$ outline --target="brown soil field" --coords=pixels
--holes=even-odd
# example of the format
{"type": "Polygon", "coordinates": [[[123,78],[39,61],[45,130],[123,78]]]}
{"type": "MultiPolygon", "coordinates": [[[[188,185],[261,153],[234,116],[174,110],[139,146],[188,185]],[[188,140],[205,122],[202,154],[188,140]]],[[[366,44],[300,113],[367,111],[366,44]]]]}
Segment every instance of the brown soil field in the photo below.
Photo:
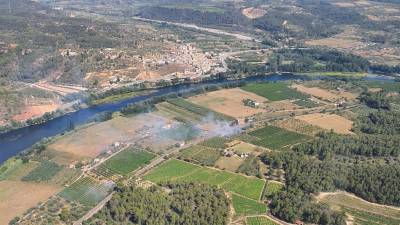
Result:
{"type": "Polygon", "coordinates": [[[266,104],[265,103],[265,108],[267,112],[285,111],[289,111],[301,108],[301,107],[293,103],[289,100],[284,100],[282,101],[278,101],[270,102],[266,104]]]}
{"type": "Polygon", "coordinates": [[[340,97],[326,90],[316,87],[306,87],[302,85],[294,85],[291,87],[299,91],[313,96],[318,98],[330,101],[334,101],[340,98],[340,97]]]}
{"type": "Polygon", "coordinates": [[[246,8],[242,10],[242,14],[248,18],[250,19],[254,19],[259,18],[265,15],[268,12],[265,10],[252,7],[250,8],[246,8]]]}
{"type": "Polygon", "coordinates": [[[304,121],[298,119],[292,118],[289,119],[284,120],[280,120],[273,122],[273,125],[279,127],[292,131],[307,135],[311,135],[313,136],[325,130],[317,126],[311,125],[304,121]]]}
{"type": "Polygon", "coordinates": [[[261,112],[264,112],[265,110],[245,106],[242,101],[246,99],[251,99],[260,103],[263,103],[268,101],[267,99],[251,93],[242,90],[238,88],[232,89],[225,89],[217,91],[207,93],[207,94],[200,95],[189,98],[190,101],[194,103],[211,109],[217,112],[225,114],[236,118],[240,120],[246,117],[254,115],[261,112]]]}
{"type": "Polygon", "coordinates": [[[14,116],[13,115],[13,120],[18,121],[25,121],[29,119],[34,117],[38,117],[42,116],[47,112],[51,112],[56,111],[59,107],[61,105],[54,103],[50,104],[38,105],[26,106],[22,111],[22,112],[14,116]]]}
{"type": "Polygon", "coordinates": [[[353,123],[353,122],[343,117],[333,114],[329,114],[315,113],[317,114],[313,114],[298,116],[294,118],[307,122],[309,124],[317,126],[327,130],[331,130],[331,129],[335,132],[341,134],[353,134],[351,130],[353,123]]]}
{"type": "Polygon", "coordinates": [[[236,172],[236,171],[243,162],[244,160],[241,158],[237,156],[227,157],[223,156],[216,162],[215,166],[219,168],[219,169],[223,169],[228,170],[232,172],[236,172]]]}
{"type": "Polygon", "coordinates": [[[83,157],[94,158],[104,151],[108,151],[112,144],[116,142],[137,141],[148,137],[153,133],[152,127],[170,123],[170,121],[152,113],[148,113],[132,117],[117,117],[111,120],[93,125],[76,131],[61,138],[49,145],[49,149],[57,152],[68,153],[77,156],[77,158],[83,157]]]}
{"type": "Polygon", "coordinates": [[[17,216],[21,215],[30,208],[36,206],[40,202],[44,202],[52,195],[58,192],[60,189],[59,187],[46,184],[41,184],[24,182],[16,181],[0,181],[0,224],[8,224],[8,222],[17,216]]]}
{"type": "Polygon", "coordinates": [[[296,84],[298,85],[294,85],[291,87],[299,91],[313,96],[320,99],[325,100],[332,102],[342,99],[342,98],[350,100],[354,100],[356,97],[356,95],[352,93],[345,91],[330,91],[317,87],[306,87],[302,85],[296,84]]]}

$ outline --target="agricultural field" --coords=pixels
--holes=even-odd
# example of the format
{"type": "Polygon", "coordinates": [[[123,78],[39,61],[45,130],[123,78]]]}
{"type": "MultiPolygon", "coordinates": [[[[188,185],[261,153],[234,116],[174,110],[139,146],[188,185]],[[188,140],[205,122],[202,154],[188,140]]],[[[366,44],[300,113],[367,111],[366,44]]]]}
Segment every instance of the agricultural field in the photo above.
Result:
{"type": "Polygon", "coordinates": [[[304,121],[293,118],[289,118],[289,119],[282,120],[278,120],[273,122],[272,125],[291,131],[299,133],[310,136],[314,136],[319,133],[323,131],[324,131],[324,129],[314,125],[311,125],[304,121]]]}
{"type": "Polygon", "coordinates": [[[246,225],[279,225],[279,223],[273,221],[273,220],[266,216],[257,216],[255,217],[247,217],[246,220],[246,225]]]}
{"type": "Polygon", "coordinates": [[[281,128],[272,126],[268,126],[251,132],[248,134],[259,139],[250,143],[274,150],[278,150],[283,148],[289,146],[308,140],[310,137],[305,135],[285,130],[281,128]]]}
{"type": "Polygon", "coordinates": [[[213,111],[207,108],[193,103],[189,101],[182,98],[175,98],[173,99],[168,99],[167,102],[176,106],[197,114],[202,115],[200,116],[206,117],[210,115],[213,115],[215,119],[220,120],[233,121],[237,120],[236,119],[228,115],[213,111]]]}
{"type": "Polygon", "coordinates": [[[215,167],[223,170],[227,170],[232,172],[236,172],[237,170],[244,161],[245,160],[238,156],[227,157],[223,156],[219,158],[219,160],[215,163],[215,167]]]}
{"type": "Polygon", "coordinates": [[[261,104],[268,101],[268,100],[264,98],[253,93],[247,92],[241,89],[237,88],[231,89],[224,89],[207,93],[189,98],[189,101],[202,106],[213,110],[220,113],[243,120],[246,117],[254,115],[258,113],[264,112],[264,110],[260,108],[255,108],[244,105],[243,100],[250,99],[257,102],[261,104]]]}
{"type": "Polygon", "coordinates": [[[309,99],[299,99],[301,100],[297,100],[293,102],[295,104],[302,107],[307,108],[313,108],[321,106],[321,104],[316,102],[309,99]]]}
{"type": "Polygon", "coordinates": [[[241,141],[237,144],[236,144],[229,148],[231,150],[238,154],[252,154],[257,155],[261,154],[264,150],[258,146],[256,146],[252,144],[241,141]]]}
{"type": "Polygon", "coordinates": [[[27,174],[27,175],[22,178],[22,181],[40,182],[49,181],[59,172],[63,169],[63,167],[53,162],[49,161],[44,161],[42,162],[41,162],[39,166],[38,166],[27,174]]]}
{"type": "Polygon", "coordinates": [[[264,186],[264,181],[257,178],[248,177],[229,172],[199,166],[178,160],[172,159],[154,169],[144,176],[144,179],[156,183],[168,181],[179,181],[192,182],[190,181],[202,182],[213,185],[216,185],[231,192],[236,193],[254,200],[259,200],[264,186]]]}
{"type": "Polygon", "coordinates": [[[213,166],[218,160],[221,156],[221,154],[219,150],[212,148],[199,145],[196,145],[182,150],[178,157],[179,157],[193,161],[197,162],[197,163],[209,166],[213,166]]]}
{"type": "Polygon", "coordinates": [[[225,149],[227,146],[227,144],[230,140],[228,138],[220,137],[214,137],[200,143],[200,145],[212,148],[219,149],[225,149]]]}
{"type": "Polygon", "coordinates": [[[273,196],[274,194],[278,193],[284,188],[284,184],[279,182],[273,181],[267,181],[267,183],[264,190],[264,197],[269,198],[273,196]]]}
{"type": "Polygon", "coordinates": [[[187,123],[195,121],[199,121],[204,117],[200,115],[184,109],[184,108],[179,107],[174,105],[167,102],[163,102],[156,105],[157,111],[160,115],[168,117],[168,118],[187,123]]]}
{"type": "Polygon", "coordinates": [[[118,153],[117,154],[98,166],[95,170],[95,174],[101,175],[108,178],[117,175],[127,175],[139,168],[149,163],[155,156],[155,155],[146,151],[130,149],[126,149],[118,153]]]}
{"type": "Polygon", "coordinates": [[[278,83],[267,83],[247,84],[246,86],[242,87],[243,90],[254,93],[258,95],[266,98],[271,101],[280,101],[290,99],[306,99],[310,96],[308,95],[307,95],[290,88],[288,83],[280,82],[276,82],[278,83]]]}
{"type": "Polygon", "coordinates": [[[361,224],[373,224],[377,223],[384,224],[400,224],[400,208],[382,205],[368,202],[360,198],[350,194],[343,192],[336,192],[334,193],[322,193],[316,197],[318,201],[328,204],[333,207],[339,208],[350,214],[355,217],[355,220],[361,224]],[[356,220],[365,220],[363,219],[371,221],[370,222],[366,221],[362,222],[356,220]]]}
{"type": "Polygon", "coordinates": [[[44,202],[51,196],[56,193],[60,190],[60,186],[41,183],[36,183],[16,181],[0,181],[0,210],[1,214],[0,219],[0,224],[6,224],[15,217],[23,214],[27,210],[35,206],[40,202],[44,202]]]}
{"type": "Polygon", "coordinates": [[[236,215],[257,215],[266,213],[267,209],[267,205],[263,203],[244,197],[234,194],[232,194],[232,202],[234,210],[236,215]]]}
{"type": "Polygon", "coordinates": [[[326,130],[332,130],[336,133],[343,134],[354,134],[351,130],[353,125],[353,122],[345,118],[335,114],[330,114],[314,113],[316,114],[311,114],[299,116],[297,116],[294,118],[305,122],[311,125],[316,126],[317,126],[326,130]]]}
{"type": "Polygon", "coordinates": [[[39,165],[39,163],[33,162],[25,163],[20,159],[16,159],[12,158],[14,159],[10,159],[3,163],[0,167],[0,181],[3,180],[14,180],[16,181],[27,175],[27,174],[39,165]]]}
{"type": "Polygon", "coordinates": [[[75,201],[85,206],[93,206],[105,198],[113,185],[110,183],[102,183],[90,177],[83,177],[78,180],[57,194],[63,198],[69,201],[75,201]]]}
{"type": "Polygon", "coordinates": [[[303,85],[297,84],[299,85],[292,85],[291,87],[296,90],[305,94],[313,96],[319,99],[324,100],[331,102],[334,102],[340,100],[340,99],[353,100],[356,98],[356,95],[346,91],[339,91],[335,90],[335,91],[330,90],[326,90],[318,87],[307,87],[303,85]]]}

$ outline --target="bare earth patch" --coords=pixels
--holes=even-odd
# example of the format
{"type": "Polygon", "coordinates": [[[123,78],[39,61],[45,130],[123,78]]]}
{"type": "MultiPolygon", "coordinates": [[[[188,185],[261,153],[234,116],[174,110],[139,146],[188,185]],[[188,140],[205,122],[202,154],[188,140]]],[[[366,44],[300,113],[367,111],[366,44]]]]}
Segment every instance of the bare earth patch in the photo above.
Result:
{"type": "Polygon", "coordinates": [[[217,161],[215,165],[217,168],[224,169],[234,172],[236,172],[239,167],[243,162],[244,160],[241,158],[237,156],[227,157],[223,156],[225,157],[222,157],[217,161]]]}
{"type": "Polygon", "coordinates": [[[0,181],[0,224],[6,224],[15,217],[21,215],[30,208],[36,206],[40,202],[44,202],[52,195],[58,192],[60,188],[56,186],[45,184],[30,183],[26,182],[14,181],[0,181]]]}
{"type": "Polygon", "coordinates": [[[263,103],[269,100],[255,94],[247,92],[238,88],[232,89],[225,89],[217,91],[211,92],[205,94],[192,97],[189,100],[194,103],[211,109],[217,112],[234,117],[240,120],[246,117],[251,116],[264,111],[263,109],[259,109],[250,107],[244,105],[243,100],[247,99],[251,99],[259,103],[263,103]]]}
{"type": "Polygon", "coordinates": [[[37,117],[43,116],[45,113],[50,112],[56,111],[59,107],[61,105],[54,103],[51,104],[27,106],[23,109],[21,113],[14,116],[13,115],[13,120],[18,121],[25,121],[32,118],[37,117]]]}
{"type": "Polygon", "coordinates": [[[253,19],[259,18],[265,15],[268,12],[265,10],[252,7],[250,8],[246,8],[242,10],[242,14],[248,18],[253,19]]]}
{"type": "Polygon", "coordinates": [[[302,85],[293,85],[292,88],[294,88],[299,91],[313,96],[320,99],[325,100],[332,102],[342,99],[353,100],[356,98],[356,95],[352,93],[345,91],[330,91],[326,90],[316,87],[306,87],[302,85]]]}
{"type": "Polygon", "coordinates": [[[299,91],[313,96],[318,98],[330,101],[334,101],[338,99],[340,97],[326,90],[316,87],[306,87],[302,85],[293,85],[292,87],[299,91]]]}
{"type": "Polygon", "coordinates": [[[309,124],[306,122],[305,121],[293,118],[289,118],[291,119],[282,120],[278,120],[273,123],[273,125],[279,127],[292,131],[307,135],[311,135],[313,136],[319,133],[319,132],[323,131],[323,129],[317,126],[309,124]]]}
{"type": "Polygon", "coordinates": [[[329,114],[315,113],[317,114],[313,114],[298,116],[294,118],[307,122],[309,124],[317,126],[327,130],[332,130],[337,133],[342,134],[353,134],[351,130],[353,123],[353,122],[343,117],[339,116],[335,114],[329,114]]]}

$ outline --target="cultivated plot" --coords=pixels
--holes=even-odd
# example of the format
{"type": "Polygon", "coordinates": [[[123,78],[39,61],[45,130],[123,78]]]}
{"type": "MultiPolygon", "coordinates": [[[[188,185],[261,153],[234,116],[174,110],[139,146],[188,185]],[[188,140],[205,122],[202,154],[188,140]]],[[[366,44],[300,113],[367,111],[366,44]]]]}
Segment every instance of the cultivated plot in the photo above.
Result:
{"type": "Polygon", "coordinates": [[[266,213],[267,209],[267,208],[266,204],[244,197],[234,194],[232,194],[232,202],[236,215],[255,215],[262,214],[266,213]]]}
{"type": "Polygon", "coordinates": [[[314,113],[316,114],[311,114],[294,117],[297,119],[305,122],[311,125],[317,126],[326,130],[332,130],[337,133],[342,134],[353,134],[351,131],[353,124],[353,122],[345,118],[335,114],[330,114],[314,113]]]}
{"type": "Polygon", "coordinates": [[[88,206],[93,206],[105,198],[113,185],[110,183],[102,183],[90,177],[82,177],[68,187],[61,191],[58,195],[63,198],[69,201],[74,201],[78,202],[83,205],[88,206]]]}
{"type": "Polygon", "coordinates": [[[194,103],[211,109],[217,112],[234,117],[238,119],[243,118],[254,115],[261,112],[265,111],[264,109],[247,106],[242,102],[245,100],[250,99],[260,104],[268,101],[267,99],[257,95],[253,93],[247,92],[243,90],[238,88],[232,89],[225,89],[211,92],[201,95],[195,96],[188,99],[194,103]]]}
{"type": "Polygon", "coordinates": [[[40,202],[44,202],[51,196],[59,191],[60,187],[53,185],[47,184],[26,182],[16,181],[0,181],[0,224],[8,224],[14,217],[22,215],[25,211],[35,206],[40,202]]]}
{"type": "Polygon", "coordinates": [[[97,167],[94,172],[99,175],[106,177],[111,177],[115,175],[127,175],[139,168],[149,163],[156,155],[152,153],[146,151],[130,149],[126,149],[118,153],[97,167]]]}
{"type": "Polygon", "coordinates": [[[279,101],[289,99],[305,99],[309,97],[309,95],[304,94],[293,89],[289,88],[288,84],[283,82],[278,82],[280,83],[265,83],[249,84],[241,88],[243,89],[243,90],[254,93],[260,96],[267,98],[268,100],[275,101],[279,101]]]}
{"type": "Polygon", "coordinates": [[[309,139],[310,137],[305,135],[285,130],[278,127],[270,126],[265,127],[251,132],[248,134],[258,139],[251,142],[252,143],[266,148],[278,150],[288,146],[303,142],[309,139]]]}
{"type": "Polygon", "coordinates": [[[246,224],[249,225],[278,225],[280,224],[276,222],[269,218],[265,216],[258,216],[254,217],[247,217],[246,220],[246,224]]]}
{"type": "Polygon", "coordinates": [[[254,200],[259,200],[265,183],[263,180],[256,178],[243,176],[241,175],[209,168],[199,166],[178,160],[174,159],[171,159],[148,173],[144,178],[155,183],[170,181],[198,182],[202,182],[213,185],[219,186],[224,189],[241,195],[254,200]]]}

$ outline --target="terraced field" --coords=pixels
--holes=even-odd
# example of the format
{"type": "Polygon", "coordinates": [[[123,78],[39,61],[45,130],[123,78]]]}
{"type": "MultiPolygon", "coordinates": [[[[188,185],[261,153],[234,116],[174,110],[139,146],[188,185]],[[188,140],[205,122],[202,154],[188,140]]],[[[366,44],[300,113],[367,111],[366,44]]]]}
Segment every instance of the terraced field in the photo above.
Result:
{"type": "Polygon", "coordinates": [[[261,83],[247,84],[246,86],[242,87],[243,90],[254,93],[258,95],[266,98],[271,101],[279,101],[289,99],[307,99],[309,96],[288,87],[288,84],[283,82],[278,82],[280,83],[261,83]]]}
{"type": "Polygon", "coordinates": [[[83,177],[78,180],[62,191],[57,195],[69,201],[75,201],[80,203],[86,206],[94,206],[99,202],[106,197],[111,187],[111,185],[102,184],[94,179],[90,177],[83,177]]]}
{"type": "Polygon", "coordinates": [[[266,126],[266,127],[250,132],[249,135],[258,138],[258,140],[252,140],[251,143],[257,145],[272,149],[278,150],[286,146],[290,146],[302,142],[307,141],[310,137],[305,135],[290,131],[285,130],[281,128],[272,126],[266,126]]]}
{"type": "Polygon", "coordinates": [[[120,152],[114,156],[103,163],[95,169],[95,173],[102,176],[107,177],[111,177],[115,175],[126,175],[147,164],[155,157],[155,155],[146,151],[128,149],[120,152]]]}
{"type": "Polygon", "coordinates": [[[249,225],[280,225],[267,217],[261,216],[258,217],[247,217],[246,220],[246,224],[249,225]]]}
{"type": "Polygon", "coordinates": [[[172,159],[162,164],[144,176],[144,179],[156,183],[171,181],[197,182],[201,182],[213,185],[216,185],[228,191],[233,192],[254,200],[259,200],[265,183],[263,180],[257,178],[247,177],[237,174],[199,166],[178,160],[172,159]]]}

